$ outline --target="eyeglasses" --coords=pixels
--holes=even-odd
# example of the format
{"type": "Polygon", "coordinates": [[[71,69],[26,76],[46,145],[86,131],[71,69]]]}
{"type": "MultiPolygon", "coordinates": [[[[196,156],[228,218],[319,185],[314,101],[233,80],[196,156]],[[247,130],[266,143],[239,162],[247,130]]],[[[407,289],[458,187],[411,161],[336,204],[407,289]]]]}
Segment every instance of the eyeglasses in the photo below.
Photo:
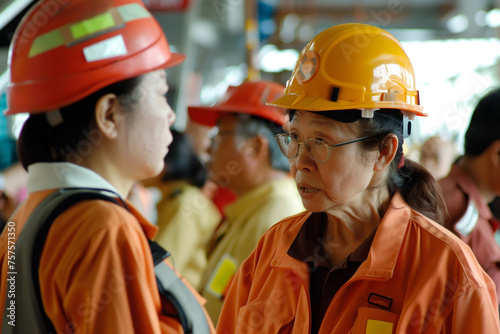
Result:
{"type": "Polygon", "coordinates": [[[330,156],[330,148],[337,147],[361,141],[371,137],[367,136],[356,139],[332,145],[329,145],[326,143],[316,139],[309,139],[302,142],[298,142],[295,138],[288,134],[278,134],[276,137],[278,144],[283,155],[289,159],[295,158],[298,154],[300,145],[304,145],[304,146],[311,158],[317,162],[323,163],[329,160],[330,156]]]}

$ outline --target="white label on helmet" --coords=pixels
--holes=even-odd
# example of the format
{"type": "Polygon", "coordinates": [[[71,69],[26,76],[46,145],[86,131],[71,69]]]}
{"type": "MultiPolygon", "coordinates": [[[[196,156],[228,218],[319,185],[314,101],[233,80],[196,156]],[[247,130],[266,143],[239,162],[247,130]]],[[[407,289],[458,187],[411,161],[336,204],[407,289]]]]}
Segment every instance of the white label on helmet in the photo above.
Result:
{"type": "Polygon", "coordinates": [[[127,54],[127,50],[124,41],[123,36],[120,34],[92,45],[84,48],[83,51],[87,62],[91,62],[121,56],[127,54]]]}

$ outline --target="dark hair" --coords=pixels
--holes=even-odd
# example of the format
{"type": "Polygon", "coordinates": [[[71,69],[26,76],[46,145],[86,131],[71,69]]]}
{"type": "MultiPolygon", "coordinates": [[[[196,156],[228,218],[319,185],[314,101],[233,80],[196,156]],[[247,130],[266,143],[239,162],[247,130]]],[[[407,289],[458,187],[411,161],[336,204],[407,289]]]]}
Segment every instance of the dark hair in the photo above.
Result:
{"type": "Polygon", "coordinates": [[[162,181],[176,180],[184,180],[195,186],[201,188],[205,183],[208,174],[206,169],[199,159],[195,152],[192,144],[188,136],[173,129],[171,130],[174,139],[169,147],[169,153],[164,157],[165,167],[165,172],[162,178],[162,181]]]}
{"type": "Polygon", "coordinates": [[[497,87],[481,98],[474,111],[470,120],[468,128],[465,135],[464,154],[470,156],[475,156],[484,152],[490,145],[493,142],[500,139],[500,132],[498,128],[500,121],[500,87],[497,87]]]}
{"type": "Polygon", "coordinates": [[[79,101],[68,106],[62,107],[59,111],[63,119],[62,123],[53,127],[47,122],[47,113],[32,114],[24,124],[18,142],[18,152],[20,160],[26,170],[30,164],[41,162],[57,162],[70,161],[77,162],[81,157],[89,154],[95,145],[99,145],[102,139],[100,131],[96,130],[95,117],[95,106],[97,102],[103,95],[111,93],[116,95],[120,104],[125,110],[130,111],[140,97],[137,88],[142,80],[142,76],[120,81],[95,92],[79,101]]]}
{"type": "MultiPolygon", "coordinates": [[[[359,137],[370,137],[358,143],[363,149],[369,151],[382,149],[388,134],[395,134],[398,138],[398,146],[396,154],[389,167],[389,176],[387,186],[392,196],[397,190],[410,207],[438,223],[443,224],[447,213],[447,211],[440,186],[431,174],[423,167],[410,159],[404,158],[404,166],[397,168],[403,156],[403,119],[400,110],[382,109],[375,112],[373,118],[363,118],[359,117],[342,121],[359,137]]],[[[324,112],[318,112],[318,114],[334,119],[338,121],[338,117],[332,116],[338,111],[328,111],[324,112]]],[[[295,111],[290,110],[289,113],[291,120],[295,111]]],[[[344,110],[339,113],[344,115],[344,110]]]]}
{"type": "Polygon", "coordinates": [[[376,150],[381,149],[388,134],[395,134],[398,138],[398,148],[395,156],[390,165],[388,184],[389,192],[393,194],[398,191],[407,204],[415,210],[443,225],[447,211],[440,186],[433,176],[421,165],[407,158],[404,158],[404,165],[398,168],[399,163],[403,157],[403,120],[400,110],[382,109],[375,112],[373,118],[363,118],[356,122],[352,123],[352,127],[359,136],[370,136],[370,138],[360,142],[361,147],[367,150],[376,150]]]}
{"type": "Polygon", "coordinates": [[[281,125],[278,124],[270,120],[246,114],[242,114],[238,113],[237,116],[239,120],[237,127],[237,133],[244,138],[251,138],[258,135],[266,137],[269,143],[269,155],[270,163],[272,168],[286,172],[290,172],[288,159],[284,157],[275,138],[276,135],[283,132],[281,125]]]}

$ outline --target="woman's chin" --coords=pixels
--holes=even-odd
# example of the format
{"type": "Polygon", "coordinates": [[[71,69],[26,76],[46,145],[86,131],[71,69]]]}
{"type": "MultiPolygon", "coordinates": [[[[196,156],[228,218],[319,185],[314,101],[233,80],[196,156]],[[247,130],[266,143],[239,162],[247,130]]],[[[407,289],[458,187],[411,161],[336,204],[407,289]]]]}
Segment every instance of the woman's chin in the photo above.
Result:
{"type": "Polygon", "coordinates": [[[322,212],[326,210],[326,208],[316,201],[306,200],[302,199],[302,203],[305,209],[310,212],[322,212]]]}

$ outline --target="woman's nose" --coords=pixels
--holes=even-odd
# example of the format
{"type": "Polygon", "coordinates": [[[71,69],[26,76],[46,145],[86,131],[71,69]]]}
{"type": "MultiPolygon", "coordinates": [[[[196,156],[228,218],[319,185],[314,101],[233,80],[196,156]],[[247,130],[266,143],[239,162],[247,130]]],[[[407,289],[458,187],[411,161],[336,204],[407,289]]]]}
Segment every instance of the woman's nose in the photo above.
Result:
{"type": "Polygon", "coordinates": [[[316,167],[316,163],[311,157],[309,152],[310,148],[311,147],[305,146],[308,144],[303,144],[305,145],[300,145],[298,149],[297,156],[293,158],[296,168],[300,170],[307,170],[311,171],[315,169],[316,167]]]}

